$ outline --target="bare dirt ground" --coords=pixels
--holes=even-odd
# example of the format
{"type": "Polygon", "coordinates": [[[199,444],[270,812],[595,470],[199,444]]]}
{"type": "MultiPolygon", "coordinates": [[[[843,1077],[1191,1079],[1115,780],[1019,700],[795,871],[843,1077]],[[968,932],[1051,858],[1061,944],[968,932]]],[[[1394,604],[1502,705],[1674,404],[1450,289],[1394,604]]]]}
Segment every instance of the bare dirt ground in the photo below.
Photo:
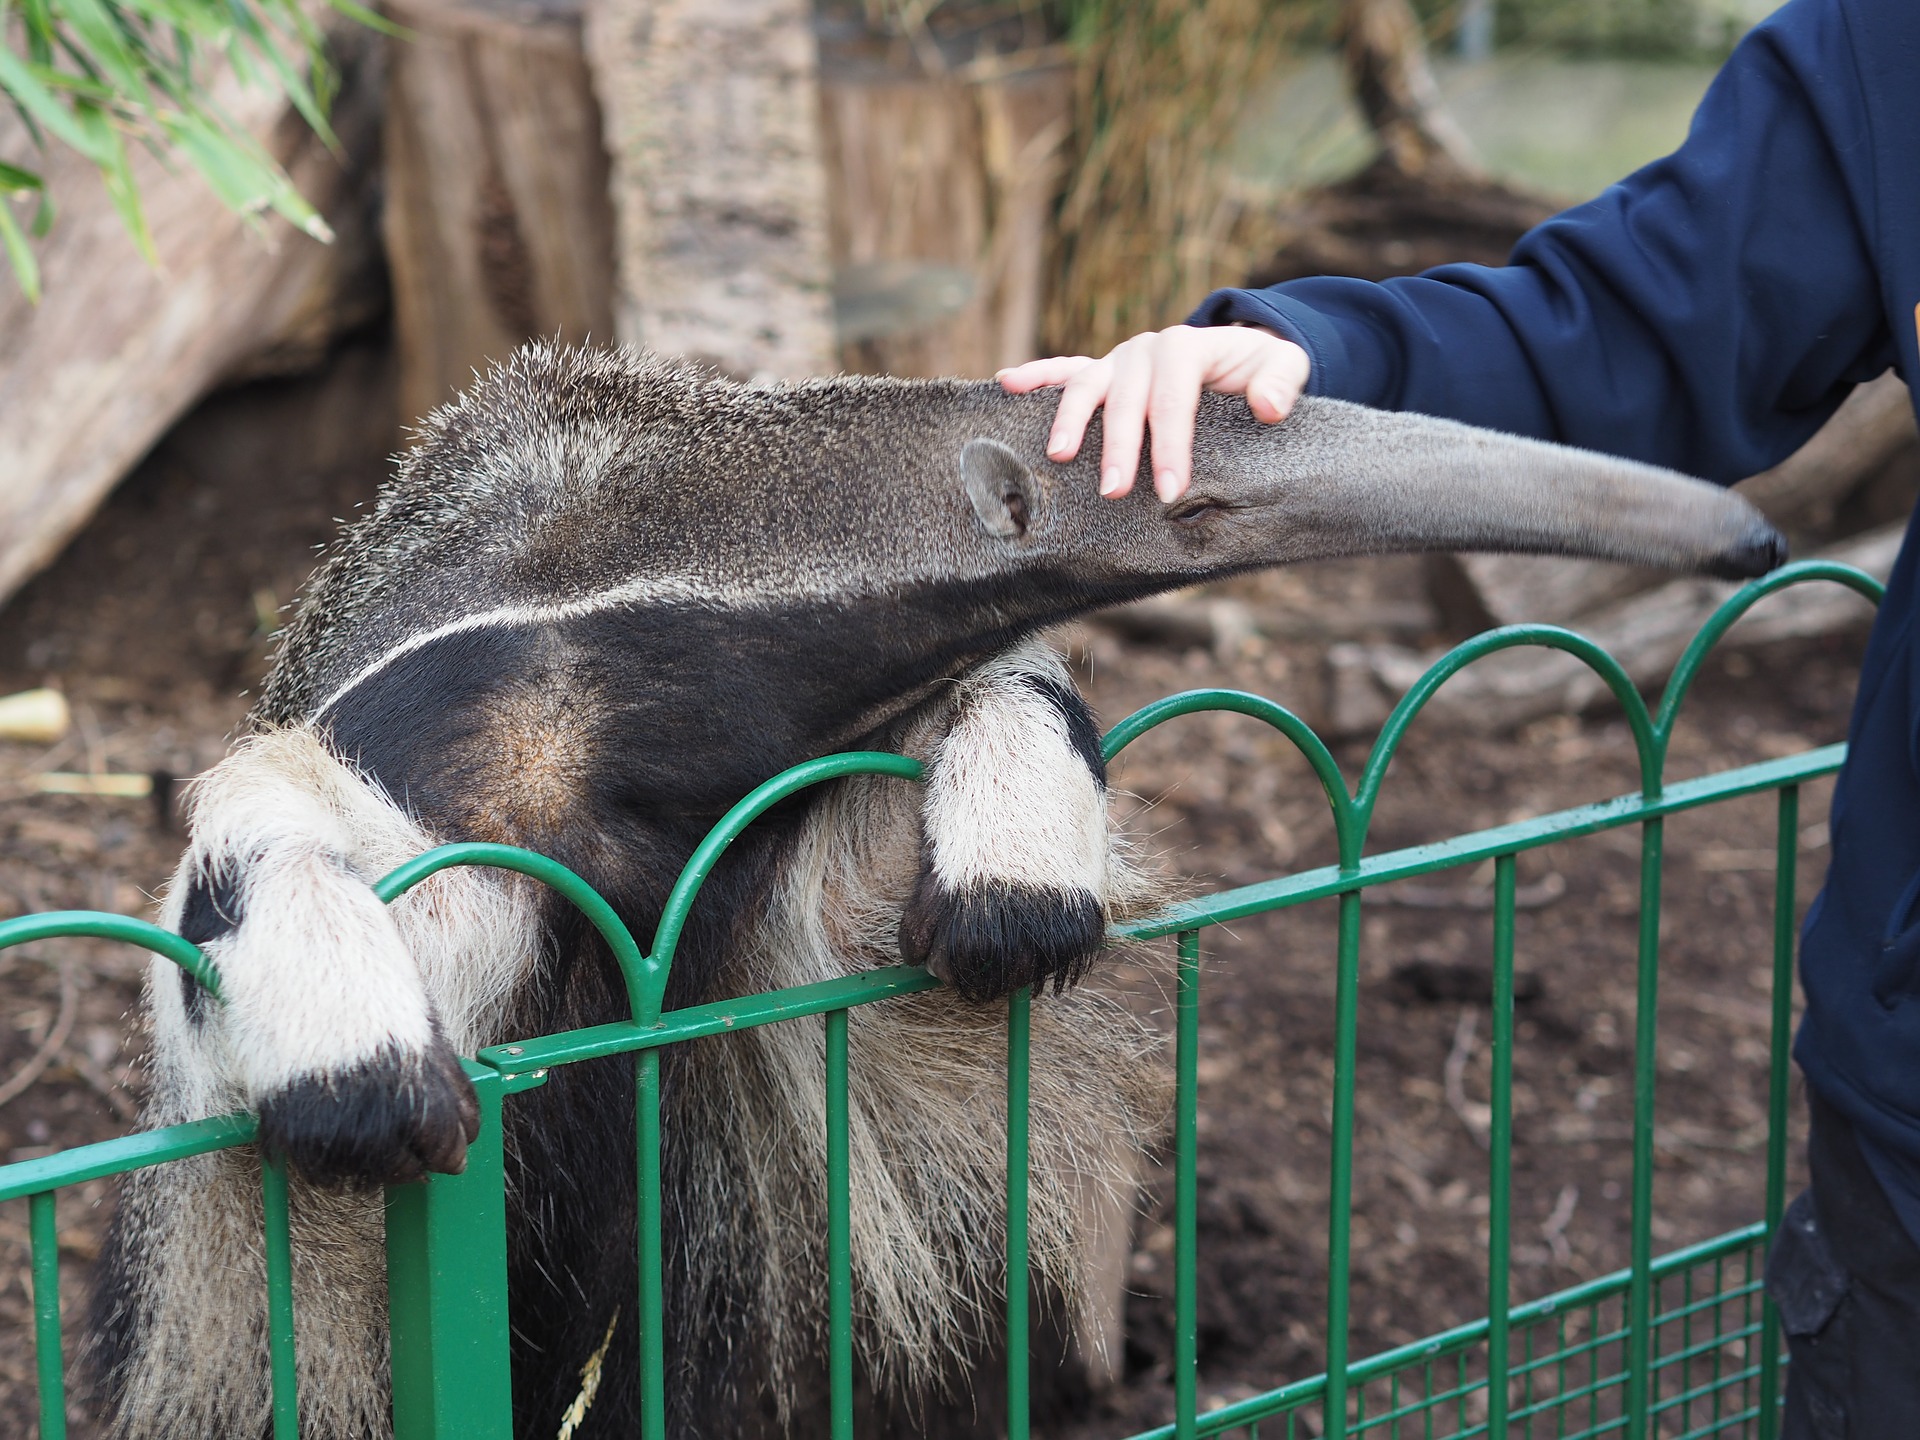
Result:
{"type": "MultiPolygon", "coordinates": [[[[214,400],[157,452],[60,563],[0,613],[0,694],[54,680],[75,700],[76,732],[54,748],[0,745],[0,916],[74,906],[146,915],[180,845],[161,804],[39,795],[31,781],[49,768],[190,774],[216,758],[263,663],[267,635],[334,520],[369,497],[395,442],[382,352],[350,349],[323,379],[261,386],[214,400]]],[[[1201,1398],[1231,1400],[1321,1366],[1332,1039],[1332,905],[1323,903],[1209,933],[1202,986],[1201,1398]]],[[[1473,1128],[1487,1095],[1488,914],[1474,906],[1488,875],[1439,876],[1405,903],[1369,899],[1365,909],[1358,1085],[1353,1353],[1363,1355],[1483,1314],[1488,1160],[1473,1128]]],[[[1619,832],[1522,857],[1519,881],[1537,904],[1521,913],[1515,1176],[1515,1296],[1536,1296],[1626,1264],[1637,839],[1619,832]]],[[[1662,982],[1657,1242],[1665,1249],[1758,1217],[1764,1155],[1773,813],[1765,797],[1670,821],[1662,982]]],[[[140,1086],[132,1020],[141,966],[124,948],[68,941],[0,956],[0,1105],[0,1161],[124,1133],[140,1086]]],[[[1197,892],[1325,863],[1333,857],[1325,805],[1303,761],[1252,720],[1221,716],[1184,719],[1141,742],[1115,768],[1136,824],[1197,892]]],[[[1310,568],[1235,584],[1261,629],[1226,652],[1129,642],[1091,626],[1072,637],[1088,690],[1107,723],[1168,692],[1205,684],[1256,689],[1313,716],[1324,706],[1324,648],[1332,638],[1435,639],[1416,561],[1310,568]]],[[[1370,845],[1376,851],[1632,791],[1634,750],[1617,714],[1544,721],[1513,737],[1418,725],[1392,773],[1370,845]]],[[[1670,775],[1690,776],[1843,738],[1862,632],[1712,663],[1682,721],[1670,775]]],[[[1171,1242],[1167,1181],[1157,1177],[1132,1260],[1126,1383],[1091,1416],[1059,1433],[1113,1435],[1170,1418],[1171,1242]]],[[[0,1205],[0,1436],[33,1434],[25,1206],[0,1205]]],[[[110,1198],[100,1184],[62,1195],[60,1225],[70,1354],[110,1198]]],[[[1826,786],[1813,786],[1802,807],[1803,900],[1824,865],[1826,786]]],[[[1358,772],[1363,744],[1335,747],[1349,776],[1358,772]]]]}

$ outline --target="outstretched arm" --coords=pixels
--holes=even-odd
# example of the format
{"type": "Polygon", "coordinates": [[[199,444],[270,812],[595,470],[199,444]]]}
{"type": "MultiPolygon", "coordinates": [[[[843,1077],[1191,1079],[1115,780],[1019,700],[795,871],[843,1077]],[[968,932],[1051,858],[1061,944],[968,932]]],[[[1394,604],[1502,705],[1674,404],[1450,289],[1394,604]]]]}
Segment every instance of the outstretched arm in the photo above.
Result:
{"type": "MultiPolygon", "coordinates": [[[[1310,371],[1306,390],[1384,408],[1409,410],[1615,453],[1727,482],[1775,464],[1819,427],[1852,386],[1881,372],[1895,359],[1873,260],[1875,197],[1861,156],[1868,153],[1867,116],[1841,4],[1801,0],[1752,32],[1711,87],[1682,149],[1524,236],[1507,267],[1450,266],[1382,284],[1320,277],[1262,290],[1216,291],[1191,318],[1193,326],[1259,325],[1301,346],[1310,371]]],[[[1192,406],[1202,384],[1188,359],[1141,369],[1177,332],[1131,340],[1110,358],[1109,381],[1081,366],[1070,381],[1055,439],[1070,454],[1094,406],[1105,400],[1108,455],[1128,471],[1143,414],[1155,426],[1154,472],[1163,496],[1185,489],[1192,406]]],[[[1009,388],[1033,388],[1034,365],[1006,374],[1009,388]]]]}

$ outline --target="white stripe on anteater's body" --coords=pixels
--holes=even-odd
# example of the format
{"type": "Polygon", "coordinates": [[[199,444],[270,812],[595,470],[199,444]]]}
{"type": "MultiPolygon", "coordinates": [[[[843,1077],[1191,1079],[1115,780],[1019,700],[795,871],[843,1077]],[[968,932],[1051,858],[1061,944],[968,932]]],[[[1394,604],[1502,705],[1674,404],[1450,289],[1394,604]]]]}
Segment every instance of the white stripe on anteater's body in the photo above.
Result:
{"type": "MultiPolygon", "coordinates": [[[[988,1412],[1004,1197],[1004,1009],[973,1001],[1080,976],[1109,921],[1139,912],[1147,890],[1107,832],[1095,729],[1060,665],[1030,638],[1072,614],[1213,576],[1315,556],[1413,548],[1549,548],[1724,571],[1764,568],[1777,539],[1743,503],[1673,476],[1424,420],[1305,400],[1286,427],[1263,428],[1221,396],[1203,404],[1190,499],[1163,509],[1144,484],[1118,503],[1098,499],[1092,459],[1055,467],[1042,454],[1053,401],[980,384],[843,378],[759,391],[630,354],[533,348],[431,419],[396,480],[321,569],[290,628],[243,743],[203,784],[167,915],[221,967],[228,1002],[194,1001],[165,968],[155,970],[152,1125],[252,1104],[291,1163],[304,1434],[315,1440],[385,1434],[379,1213],[363,1187],[461,1163],[474,1112],[456,1054],[492,1042],[625,1018],[626,990],[605,946],[576,912],[527,881],[448,871],[386,908],[368,886],[392,866],[440,841],[489,839],[547,852],[596,886],[637,936],[651,936],[674,878],[711,825],[750,788],[795,763],[847,748],[899,749],[929,761],[927,786],[863,778],[815,788],[774,809],[729,848],[706,882],[674,958],[669,1007],[926,959],[954,983],[851,1016],[855,1297],[867,1433],[935,1433],[924,1399],[951,1384],[962,1430],[988,1412]]],[[[824,1427],[823,1044],[819,1025],[800,1021],[671,1047],[662,1055],[670,1429],[678,1437],[820,1434],[824,1427]]],[[[255,1172],[246,1156],[220,1154],[131,1176],[99,1277],[95,1358],[125,1436],[259,1436],[267,1399],[255,1172]]],[[[614,1317],[635,1304],[632,1064],[615,1059],[560,1068],[506,1111],[516,1433],[552,1434],[614,1317]]],[[[1098,1312],[1090,1276],[1165,1107],[1149,1033],[1119,1008],[1072,988],[1034,1007],[1032,1246],[1044,1315],[1098,1312]]],[[[638,1367],[632,1320],[618,1324],[581,1440],[634,1433],[638,1367]]]]}

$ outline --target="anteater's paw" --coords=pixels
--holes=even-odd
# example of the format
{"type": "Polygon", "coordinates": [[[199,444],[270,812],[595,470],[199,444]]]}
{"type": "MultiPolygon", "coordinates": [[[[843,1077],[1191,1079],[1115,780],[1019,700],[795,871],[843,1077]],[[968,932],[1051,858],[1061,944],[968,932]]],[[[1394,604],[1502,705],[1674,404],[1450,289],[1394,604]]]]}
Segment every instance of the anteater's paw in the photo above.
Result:
{"type": "Polygon", "coordinates": [[[437,1039],[427,1051],[383,1050],[370,1059],[336,1072],[304,1076],[270,1094],[259,1106],[259,1139],[269,1155],[284,1156],[307,1181],[320,1186],[352,1188],[423,1180],[429,1172],[457,1174],[465,1168],[467,1147],[479,1132],[479,1111],[473,1088],[452,1050],[437,1039]]]}
{"type": "Polygon", "coordinates": [[[1035,886],[1007,880],[973,880],[954,892],[944,888],[928,869],[922,876],[900,922],[900,949],[906,961],[923,965],[969,1000],[984,1001],[1002,997],[1022,987],[1052,984],[1056,992],[1081,979],[1104,942],[1105,918],[1100,900],[1088,890],[1035,886]]]}

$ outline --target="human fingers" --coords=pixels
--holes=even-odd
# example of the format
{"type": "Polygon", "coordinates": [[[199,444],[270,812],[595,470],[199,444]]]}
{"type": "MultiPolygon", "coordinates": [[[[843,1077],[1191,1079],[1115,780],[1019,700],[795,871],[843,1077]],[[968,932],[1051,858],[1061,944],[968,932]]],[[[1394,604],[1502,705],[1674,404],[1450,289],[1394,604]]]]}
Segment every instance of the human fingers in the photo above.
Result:
{"type": "Polygon", "coordinates": [[[1193,442],[1199,397],[1208,367],[1206,332],[1176,326],[1160,334],[1154,347],[1146,414],[1151,433],[1151,462],[1155,492],[1163,502],[1171,503],[1187,491],[1191,478],[1193,442]]]}
{"type": "Polygon", "coordinates": [[[997,371],[994,377],[1009,394],[1022,394],[1037,389],[1064,384],[1085,368],[1095,362],[1087,356],[1057,356],[1037,359],[997,371]]]}
{"type": "Polygon", "coordinates": [[[1292,342],[1274,336],[1269,344],[1260,344],[1252,372],[1247,380],[1245,393],[1251,412],[1262,422],[1272,424],[1285,420],[1305,389],[1310,373],[1310,360],[1303,348],[1292,342]]]}
{"type": "Polygon", "coordinates": [[[1157,334],[1143,334],[1121,344],[1107,358],[1113,368],[1105,399],[1099,493],[1115,499],[1130,492],[1139,468],[1146,417],[1146,408],[1152,386],[1157,334]]]}
{"type": "Polygon", "coordinates": [[[1089,363],[1065,382],[1047,443],[1047,456],[1061,464],[1072,460],[1078,455],[1090,418],[1105,400],[1112,369],[1111,356],[1089,363]]]}

